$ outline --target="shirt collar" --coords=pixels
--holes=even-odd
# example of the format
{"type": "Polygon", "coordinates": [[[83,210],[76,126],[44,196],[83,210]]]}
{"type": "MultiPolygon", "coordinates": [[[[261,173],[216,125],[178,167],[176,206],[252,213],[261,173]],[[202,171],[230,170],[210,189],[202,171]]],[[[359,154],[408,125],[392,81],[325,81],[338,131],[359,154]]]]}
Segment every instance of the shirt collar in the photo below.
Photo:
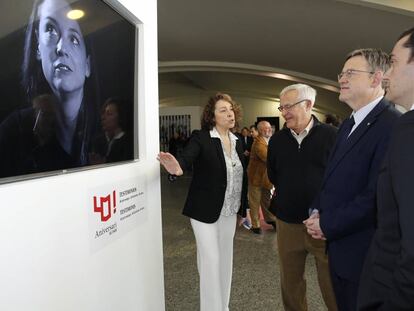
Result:
{"type": "Polygon", "coordinates": [[[413,104],[410,109],[410,110],[414,110],[414,104],[413,104]]]}
{"type": "Polygon", "coordinates": [[[374,108],[383,98],[383,96],[380,96],[357,111],[356,112],[352,112],[351,116],[355,117],[354,118],[355,123],[355,127],[359,125],[364,119],[374,108]]]}
{"type": "Polygon", "coordinates": [[[253,139],[256,140],[262,140],[266,142],[268,145],[268,143],[270,139],[270,137],[268,138],[265,137],[260,135],[260,134],[255,138],[253,139]]]}
{"type": "Polygon", "coordinates": [[[313,127],[314,123],[313,116],[311,116],[311,119],[307,126],[306,126],[304,130],[298,134],[296,134],[296,132],[294,130],[290,129],[290,130],[292,134],[293,135],[298,136],[302,134],[308,134],[312,127],[313,127]]]}
{"type": "MultiPolygon", "coordinates": [[[[217,127],[213,127],[213,129],[208,133],[210,133],[210,137],[213,138],[219,138],[221,140],[220,134],[218,132],[216,128],[217,127]]],[[[231,132],[229,132],[229,137],[231,141],[235,141],[238,140],[238,137],[231,132]]]]}
{"type": "Polygon", "coordinates": [[[111,139],[105,134],[107,141],[115,140],[121,138],[125,133],[126,132],[122,131],[116,135],[111,139]]]}

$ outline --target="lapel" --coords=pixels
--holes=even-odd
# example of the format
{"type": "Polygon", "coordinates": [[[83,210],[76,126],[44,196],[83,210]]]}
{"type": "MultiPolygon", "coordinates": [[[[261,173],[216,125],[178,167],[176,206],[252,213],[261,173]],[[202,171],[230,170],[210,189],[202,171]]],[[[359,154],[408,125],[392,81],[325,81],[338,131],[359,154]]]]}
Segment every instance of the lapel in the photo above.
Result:
{"type": "Polygon", "coordinates": [[[257,138],[256,137],[258,143],[261,143],[266,145],[266,142],[263,137],[259,135],[257,138]]]}
{"type": "Polygon", "coordinates": [[[236,151],[241,162],[244,169],[246,169],[245,164],[246,166],[243,150],[241,143],[239,138],[237,141],[236,139],[236,151]]]}
{"type": "Polygon", "coordinates": [[[351,151],[352,149],[358,142],[367,132],[377,120],[382,111],[388,107],[388,102],[382,99],[374,108],[363,120],[358,126],[351,134],[344,145],[338,145],[338,142],[342,139],[338,139],[343,135],[344,128],[342,126],[335,144],[327,169],[325,181],[333,171],[336,167],[343,159],[347,153],[351,151]]]}
{"type": "MultiPolygon", "coordinates": [[[[212,137],[210,132],[209,131],[209,135],[212,142],[215,147],[219,161],[221,165],[222,170],[226,177],[227,174],[223,147],[222,146],[220,138],[216,137],[212,137]]],[[[242,144],[242,140],[236,136],[237,137],[236,142],[236,151],[244,169],[245,169],[245,164],[243,150],[242,144]]]]}

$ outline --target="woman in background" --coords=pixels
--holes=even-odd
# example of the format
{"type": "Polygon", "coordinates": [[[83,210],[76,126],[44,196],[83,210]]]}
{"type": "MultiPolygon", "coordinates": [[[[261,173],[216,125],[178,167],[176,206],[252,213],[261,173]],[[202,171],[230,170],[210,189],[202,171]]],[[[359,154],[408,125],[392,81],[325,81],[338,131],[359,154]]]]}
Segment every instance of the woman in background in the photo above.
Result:
{"type": "Polygon", "coordinates": [[[182,153],[177,159],[169,153],[160,152],[158,158],[160,162],[173,177],[182,175],[184,171],[193,167],[193,176],[184,209],[183,214],[189,217],[195,235],[197,247],[197,260],[200,279],[200,311],[223,311],[228,310],[232,277],[233,243],[238,213],[245,218],[247,199],[247,183],[246,170],[242,146],[240,141],[231,131],[237,123],[240,116],[240,108],[228,95],[219,93],[210,98],[204,109],[201,123],[203,129],[194,132],[182,153]]]}

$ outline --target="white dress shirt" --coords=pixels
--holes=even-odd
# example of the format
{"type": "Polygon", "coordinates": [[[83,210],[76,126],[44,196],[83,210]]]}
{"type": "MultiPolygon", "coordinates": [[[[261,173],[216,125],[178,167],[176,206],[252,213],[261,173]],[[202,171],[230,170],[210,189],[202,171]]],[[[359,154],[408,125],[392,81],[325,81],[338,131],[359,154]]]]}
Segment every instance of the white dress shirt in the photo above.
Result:
{"type": "Polygon", "coordinates": [[[354,118],[355,123],[350,132],[348,136],[349,137],[358,126],[365,118],[376,106],[383,98],[385,96],[381,96],[376,99],[368,104],[357,111],[356,112],[352,112],[351,116],[355,117],[354,118]]]}
{"type": "Polygon", "coordinates": [[[293,136],[297,141],[300,148],[301,143],[303,140],[309,133],[314,123],[313,118],[312,116],[310,121],[304,130],[298,134],[293,130],[292,129],[290,130],[293,136]]]}

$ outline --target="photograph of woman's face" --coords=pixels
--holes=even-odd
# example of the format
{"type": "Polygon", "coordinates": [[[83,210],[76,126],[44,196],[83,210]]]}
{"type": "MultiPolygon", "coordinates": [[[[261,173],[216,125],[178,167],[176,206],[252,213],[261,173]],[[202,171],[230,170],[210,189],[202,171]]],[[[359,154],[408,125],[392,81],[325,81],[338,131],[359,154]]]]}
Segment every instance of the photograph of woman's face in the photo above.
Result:
{"type": "Polygon", "coordinates": [[[4,57],[0,57],[1,79],[0,95],[3,104],[0,110],[0,183],[7,178],[49,172],[57,172],[110,162],[120,162],[134,159],[135,129],[135,80],[138,30],[135,25],[102,0],[14,0],[15,6],[6,5],[10,1],[0,1],[0,22],[5,25],[5,35],[0,38],[0,52],[4,57]],[[126,105],[110,107],[105,118],[101,120],[102,107],[108,99],[116,99],[126,105]],[[107,138],[116,136],[118,151],[107,158],[108,150],[107,138]],[[21,16],[19,27],[9,16],[21,16]],[[82,13],[73,19],[74,9],[82,13]],[[92,159],[104,159],[98,163],[92,159]]]}
{"type": "Polygon", "coordinates": [[[74,20],[68,19],[67,14],[72,8],[63,0],[45,0],[40,6],[38,11],[39,25],[37,32],[38,40],[38,59],[41,63],[44,75],[49,85],[55,94],[63,94],[75,92],[82,89],[86,78],[90,76],[90,61],[86,51],[85,43],[83,37],[79,24],[74,20]]]}

